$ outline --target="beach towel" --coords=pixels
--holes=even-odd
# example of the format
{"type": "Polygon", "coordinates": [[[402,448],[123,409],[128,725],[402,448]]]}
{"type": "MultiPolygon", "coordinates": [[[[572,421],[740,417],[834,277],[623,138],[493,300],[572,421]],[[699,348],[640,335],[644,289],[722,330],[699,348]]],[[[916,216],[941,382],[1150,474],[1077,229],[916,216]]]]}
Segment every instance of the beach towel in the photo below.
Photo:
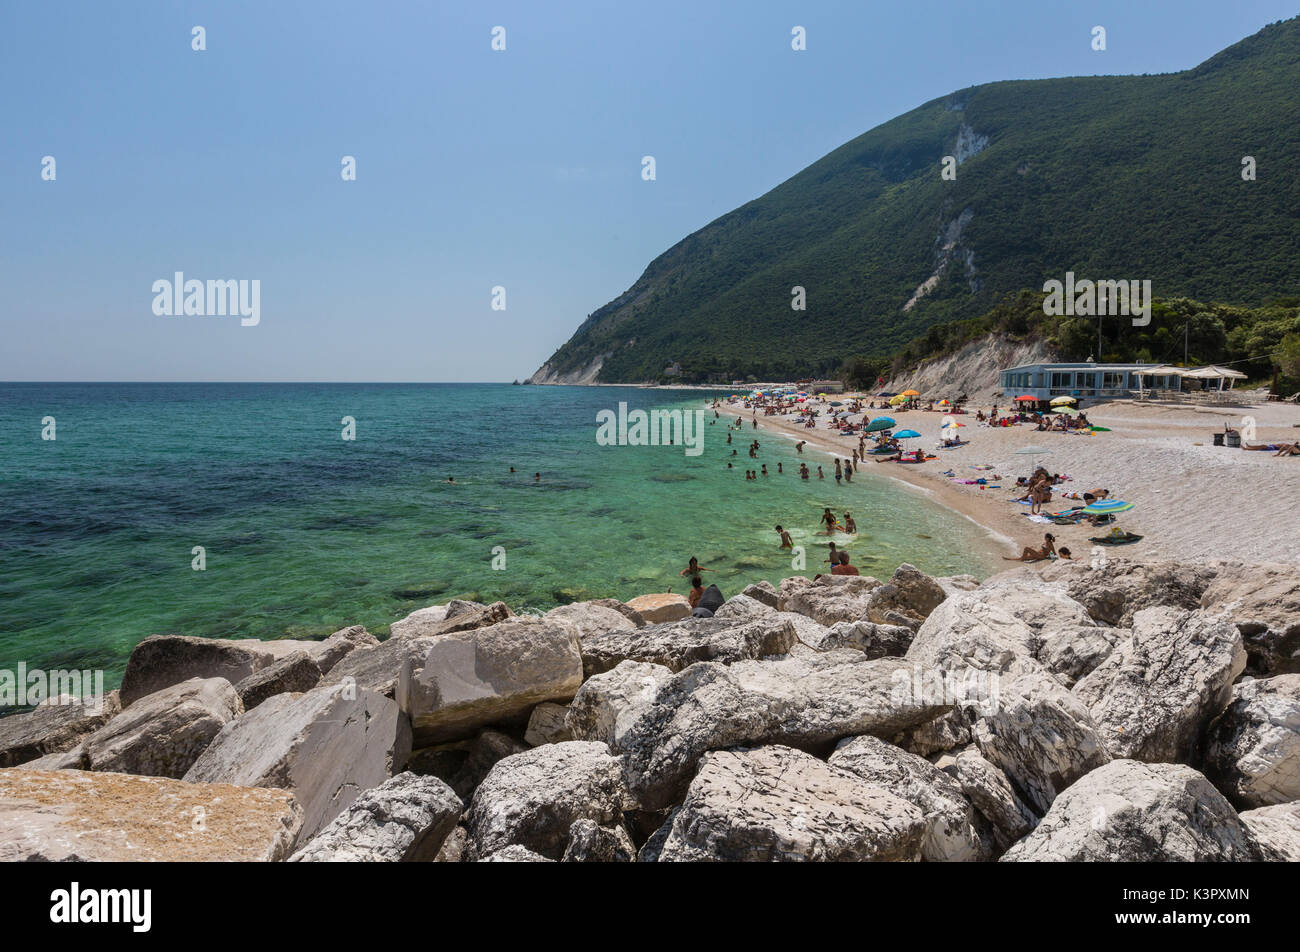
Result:
{"type": "Polygon", "coordinates": [[[1110,536],[1102,537],[1090,537],[1090,541],[1100,545],[1113,546],[1129,544],[1137,542],[1144,537],[1140,535],[1128,535],[1121,537],[1110,536]]]}

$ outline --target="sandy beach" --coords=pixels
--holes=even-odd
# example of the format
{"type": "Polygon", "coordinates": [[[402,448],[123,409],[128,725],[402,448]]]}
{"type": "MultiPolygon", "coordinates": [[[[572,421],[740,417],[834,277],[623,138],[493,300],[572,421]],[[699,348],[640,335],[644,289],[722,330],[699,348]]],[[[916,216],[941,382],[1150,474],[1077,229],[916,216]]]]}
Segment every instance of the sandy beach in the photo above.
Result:
{"type": "MultiPolygon", "coordinates": [[[[1110,489],[1112,498],[1132,502],[1135,508],[1117,518],[1122,529],[1144,536],[1140,542],[1107,550],[1117,556],[1138,561],[1229,558],[1300,563],[1300,533],[1292,506],[1300,493],[1300,457],[1275,458],[1272,454],[1213,445],[1213,433],[1254,418],[1256,443],[1300,440],[1300,406],[1278,403],[1241,407],[1212,407],[1113,401],[1083,406],[1089,420],[1112,431],[1089,435],[1037,431],[1033,425],[989,428],[976,422],[974,404],[960,419],[966,446],[936,451],[941,412],[868,410],[870,416],[887,415],[922,434],[922,439],[907,441],[908,449],[922,448],[940,458],[917,465],[865,462],[855,473],[855,478],[892,478],[926,491],[938,503],[967,516],[985,528],[1009,554],[1018,554],[1022,546],[1039,544],[1047,530],[1077,558],[1087,558],[1094,545],[1088,539],[1102,531],[1090,526],[1054,526],[1030,521],[1028,506],[1014,502],[1025,490],[1014,490],[1016,477],[1030,474],[1035,458],[1016,454],[1016,450],[1036,444],[1052,451],[1037,460],[1052,472],[1069,475],[1072,480],[1055,488],[1049,513],[1084,504],[1060,497],[1061,490],[1081,493],[1094,487],[1110,489]],[[1001,475],[1001,489],[984,489],[958,481],[1001,475]],[[992,471],[973,468],[991,464],[992,471]]],[[[759,417],[759,427],[849,459],[858,441],[828,428],[830,406],[822,404],[816,428],[806,429],[795,415],[759,417]]],[[[748,423],[753,411],[738,409],[748,423]]]]}

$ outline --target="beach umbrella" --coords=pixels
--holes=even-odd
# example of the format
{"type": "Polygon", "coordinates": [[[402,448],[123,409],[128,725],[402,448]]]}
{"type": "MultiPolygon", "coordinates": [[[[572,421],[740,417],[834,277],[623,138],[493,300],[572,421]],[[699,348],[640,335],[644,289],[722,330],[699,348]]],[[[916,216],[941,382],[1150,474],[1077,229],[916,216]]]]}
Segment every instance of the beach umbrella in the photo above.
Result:
{"type": "Polygon", "coordinates": [[[891,406],[897,406],[906,403],[907,397],[901,394],[893,397],[889,401],[891,406]]]}
{"type": "Polygon", "coordinates": [[[939,406],[951,406],[951,400],[943,399],[937,402],[939,406]]]}
{"type": "Polygon", "coordinates": [[[894,419],[886,417],[880,417],[871,421],[869,425],[865,428],[865,432],[877,432],[892,429],[896,424],[894,419]]]}
{"type": "Polygon", "coordinates": [[[895,438],[900,439],[920,438],[921,434],[911,429],[906,429],[895,434],[895,438]]]}
{"type": "Polygon", "coordinates": [[[1111,432],[1110,428],[1096,426],[1091,427],[1092,432],[1111,432]]]}
{"type": "Polygon", "coordinates": [[[1080,415],[1080,411],[1071,407],[1062,406],[1053,408],[1052,412],[1067,415],[1073,417],[1080,415]]]}
{"type": "Polygon", "coordinates": [[[1039,398],[1029,395],[1021,395],[1014,398],[1015,402],[1037,402],[1039,398]]]}
{"type": "Polygon", "coordinates": [[[1098,500],[1083,508],[1082,512],[1091,515],[1113,514],[1130,510],[1134,508],[1133,503],[1117,500],[1098,500]]]}
{"type": "Polygon", "coordinates": [[[901,396],[909,397],[913,397],[920,396],[919,392],[913,389],[909,389],[902,392],[901,396]]]}
{"type": "Polygon", "coordinates": [[[1051,401],[1051,406],[1057,406],[1078,403],[1075,397],[1062,395],[1055,398],[1051,401]]]}
{"type": "Polygon", "coordinates": [[[844,406],[844,402],[832,401],[829,406],[835,407],[839,407],[844,406]]]}
{"type": "Polygon", "coordinates": [[[1029,445],[1015,451],[1015,455],[1029,455],[1033,456],[1050,455],[1051,450],[1042,447],[1029,445]]]}
{"type": "Polygon", "coordinates": [[[943,429],[958,427],[965,427],[966,424],[953,421],[945,423],[940,427],[943,429]]]}

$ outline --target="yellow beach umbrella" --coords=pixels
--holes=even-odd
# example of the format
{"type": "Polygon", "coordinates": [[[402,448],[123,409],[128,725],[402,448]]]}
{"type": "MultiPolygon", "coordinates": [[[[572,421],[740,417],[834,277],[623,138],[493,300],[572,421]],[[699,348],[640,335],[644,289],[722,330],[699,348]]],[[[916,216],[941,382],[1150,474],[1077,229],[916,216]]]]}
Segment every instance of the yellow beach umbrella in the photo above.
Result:
{"type": "Polygon", "coordinates": [[[891,398],[889,402],[891,406],[897,406],[907,401],[907,396],[900,394],[891,398]]]}
{"type": "Polygon", "coordinates": [[[1057,406],[1077,403],[1076,397],[1068,396],[1059,396],[1050,401],[1052,406],[1057,406]]]}

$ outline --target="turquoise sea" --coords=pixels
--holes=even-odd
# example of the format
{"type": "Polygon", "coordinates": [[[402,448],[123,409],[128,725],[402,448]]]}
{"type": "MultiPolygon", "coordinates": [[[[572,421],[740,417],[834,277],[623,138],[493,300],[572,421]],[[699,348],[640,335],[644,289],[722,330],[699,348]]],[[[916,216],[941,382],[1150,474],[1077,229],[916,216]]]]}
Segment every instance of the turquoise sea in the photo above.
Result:
{"type": "MultiPolygon", "coordinates": [[[[688,457],[681,446],[599,446],[595,439],[598,410],[701,407],[707,396],[699,391],[451,384],[0,384],[0,667],[103,668],[107,686],[116,686],[131,648],[149,634],[166,632],[213,637],[314,637],[359,622],[383,638],[390,623],[417,608],[461,596],[539,611],[577,599],[687,589],[679,571],[694,554],[727,596],[756,580],[815,573],[826,554],[825,537],[816,535],[822,506],[852,511],[860,532],[848,548],[864,574],[888,574],[903,560],[934,574],[990,574],[997,555],[987,537],[971,523],[884,478],[860,474],[850,485],[800,480],[792,442],[746,425],[727,446],[727,418],[706,427],[703,454],[688,457]],[[808,570],[795,573],[772,528],[780,522],[807,548],[808,570]],[[743,470],[764,463],[773,476],[747,483],[743,470]],[[55,418],[54,440],[41,439],[45,417],[55,418]],[[355,418],[355,440],[341,438],[347,416],[355,418]],[[745,454],[754,437],[762,443],[757,463],[745,454]],[[196,545],[205,550],[205,569],[192,568],[196,545]]],[[[808,463],[826,460],[808,449],[808,463]]]]}

